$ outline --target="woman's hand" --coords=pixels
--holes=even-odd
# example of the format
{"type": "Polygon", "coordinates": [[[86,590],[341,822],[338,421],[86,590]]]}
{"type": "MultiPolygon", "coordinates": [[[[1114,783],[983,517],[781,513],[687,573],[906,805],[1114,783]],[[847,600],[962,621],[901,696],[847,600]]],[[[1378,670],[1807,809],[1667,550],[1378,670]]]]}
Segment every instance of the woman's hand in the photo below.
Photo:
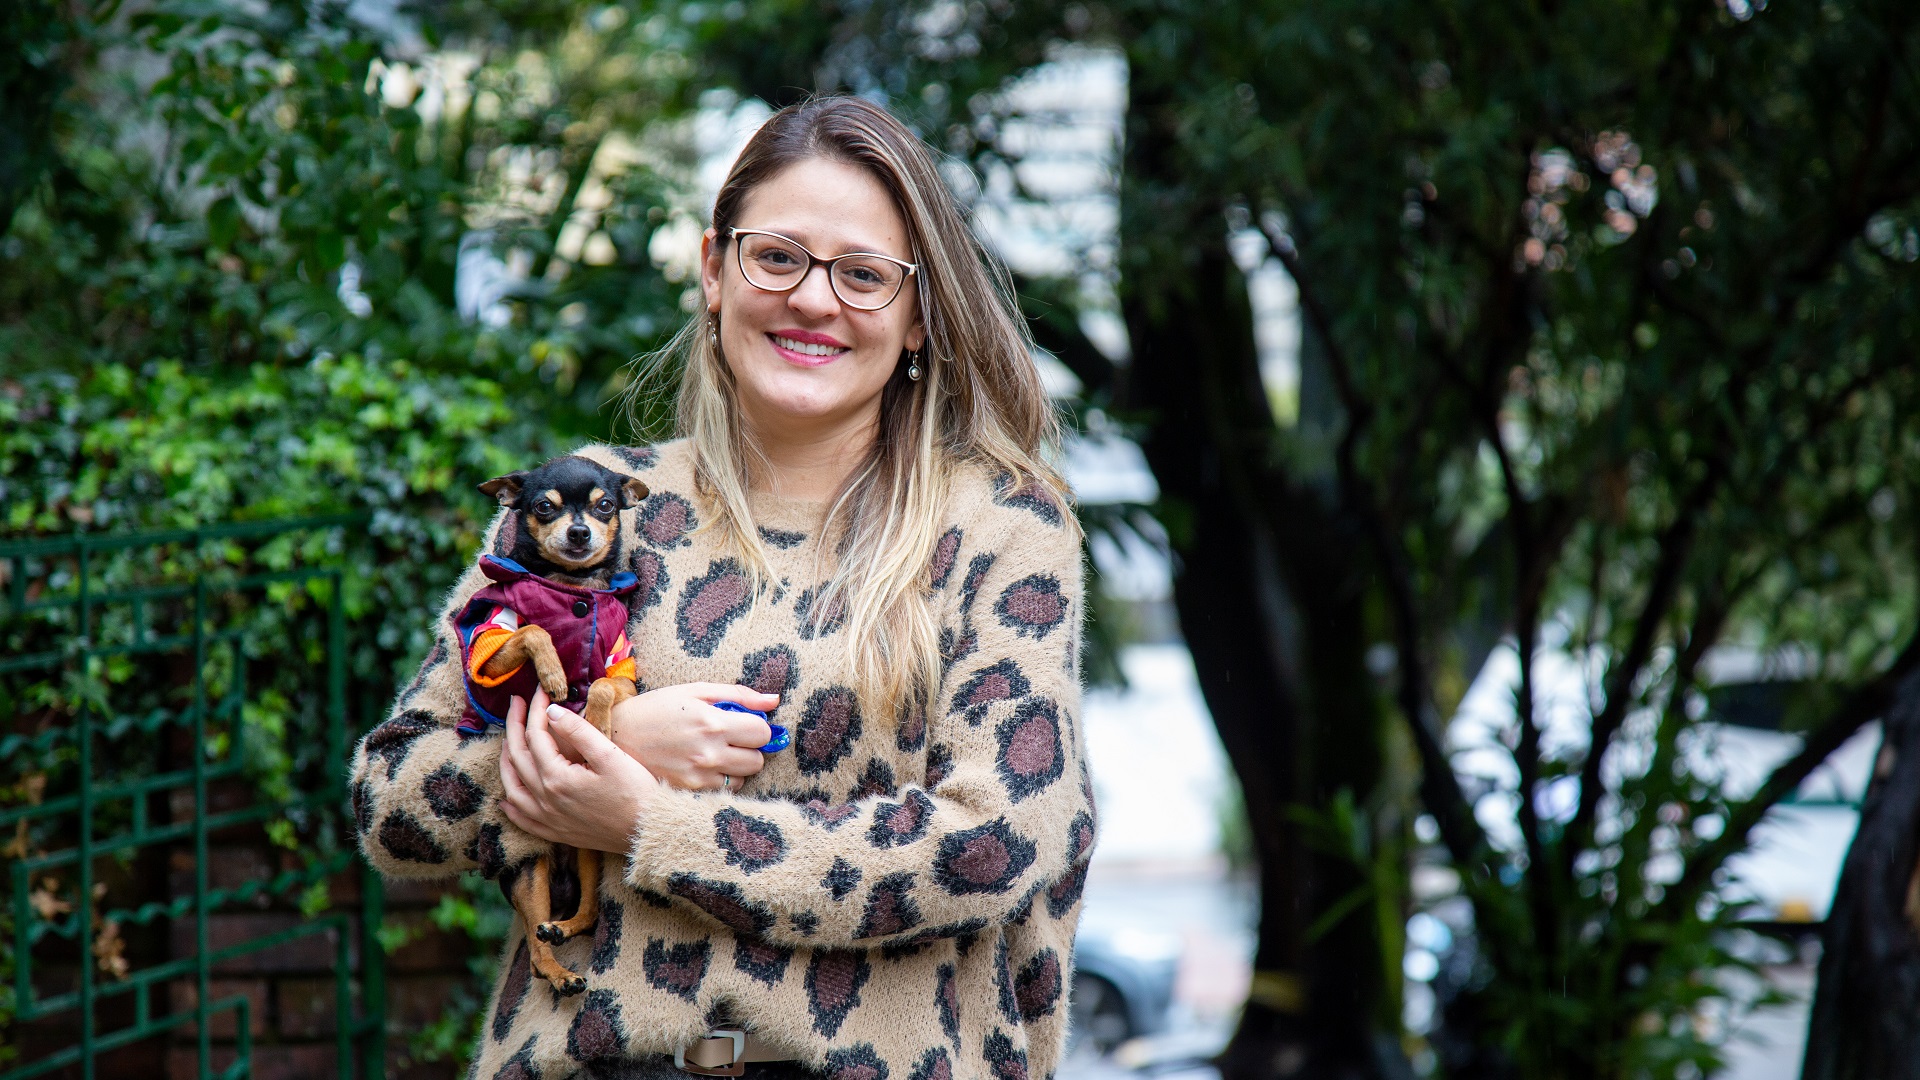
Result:
{"type": "Polygon", "coordinates": [[[504,793],[502,807],[509,820],[531,834],[547,841],[624,855],[658,785],[652,773],[576,714],[557,708],[549,712],[549,699],[543,690],[536,690],[531,703],[516,696],[510,700],[500,770],[504,793]]]}
{"type": "Polygon", "coordinates": [[[661,780],[681,789],[705,790],[723,787],[723,777],[744,778],[761,771],[765,756],[757,749],[772,740],[770,725],[756,717],[715,708],[712,703],[727,700],[764,713],[779,705],[779,695],[759,693],[741,685],[690,683],[659,688],[622,701],[611,712],[609,738],[661,780]]]}

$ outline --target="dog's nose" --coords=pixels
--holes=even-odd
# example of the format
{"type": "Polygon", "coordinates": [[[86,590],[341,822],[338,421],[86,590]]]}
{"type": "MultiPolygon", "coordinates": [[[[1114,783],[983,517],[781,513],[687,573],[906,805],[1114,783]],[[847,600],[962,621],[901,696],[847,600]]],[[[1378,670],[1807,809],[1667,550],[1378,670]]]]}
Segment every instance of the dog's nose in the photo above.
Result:
{"type": "Polygon", "coordinates": [[[568,540],[575,544],[584,544],[591,538],[591,532],[585,525],[576,523],[570,526],[568,530],[568,540]]]}

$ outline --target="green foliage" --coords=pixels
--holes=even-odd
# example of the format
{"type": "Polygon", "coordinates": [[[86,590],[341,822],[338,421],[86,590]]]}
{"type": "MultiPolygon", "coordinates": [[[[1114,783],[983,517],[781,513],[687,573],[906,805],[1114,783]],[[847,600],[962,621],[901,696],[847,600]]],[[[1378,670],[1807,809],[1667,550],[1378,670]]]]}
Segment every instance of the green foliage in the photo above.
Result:
{"type": "MultiPolygon", "coordinates": [[[[411,37],[358,24],[340,5],[276,2],[251,7],[159,0],[126,10],[33,4],[6,12],[0,97],[32,152],[3,155],[0,249],[0,536],[143,530],[352,512],[364,525],[241,542],[169,546],[94,561],[95,585],[232,577],[322,563],[343,568],[351,724],[374,723],[427,649],[440,599],[469,559],[494,508],[473,486],[614,430],[603,403],[624,385],[624,367],[678,326],[683,287],[654,265],[655,232],[676,219],[684,156],[671,99],[677,68],[665,54],[646,64],[648,26],[576,3],[426,11],[410,26],[447,51],[422,55],[411,37]],[[475,296],[475,264],[497,281],[475,296]]],[[[318,741],[327,640],[312,630],[333,598],[325,582],[275,585],[216,614],[247,632],[241,653],[216,652],[200,674],[212,700],[243,689],[243,701],[211,726],[207,752],[216,765],[238,753],[262,800],[291,806],[267,833],[306,865],[345,841],[338,807],[307,807],[298,797],[336,782],[339,764],[318,741]]],[[[114,760],[95,760],[101,777],[164,759],[163,731],[180,716],[194,672],[120,659],[0,687],[11,720],[0,732],[28,739],[0,770],[0,784],[59,793],[75,782],[73,749],[47,740],[85,700],[113,719],[114,760]]],[[[8,651],[74,634],[73,621],[59,610],[4,626],[8,651]]],[[[463,1024],[487,991],[499,928],[488,922],[469,929],[481,946],[463,1024]]],[[[94,630],[102,641],[139,631],[124,609],[94,630]]],[[[285,899],[311,915],[330,901],[316,885],[285,899]]],[[[28,851],[66,842],[45,828],[27,836],[28,851]]],[[[125,828],[114,805],[102,809],[96,829],[125,828]]],[[[28,571],[59,587],[63,568],[34,565],[28,571]]],[[[180,615],[178,605],[143,616],[155,626],[180,615]]]]}
{"type": "MultiPolygon", "coordinates": [[[[1024,137],[997,95],[1009,79],[1066,46],[1117,49],[1128,62],[1127,136],[1120,180],[1119,285],[1137,355],[1118,377],[1082,377],[1153,431],[1163,400],[1127,400],[1124,385],[1158,363],[1203,383],[1204,410],[1170,440],[1203,444],[1244,516],[1281,538],[1320,528],[1354,579],[1369,638],[1394,658],[1383,691],[1418,747],[1420,792],[1473,907],[1481,970],[1453,1015],[1460,1043],[1505,1059],[1442,1061],[1441,1068],[1538,1076],[1686,1076],[1714,1070],[1717,1047],[1687,1022],[1716,1009],[1740,908],[1723,870],[1763,812],[1885,701],[1893,676],[1919,662],[1920,583],[1910,539],[1920,498],[1920,380],[1910,360],[1920,331],[1920,86],[1913,81],[1920,12],[1898,0],[1847,0],[1819,5],[1577,2],[1543,6],[1375,1],[1337,4],[870,4],[842,13],[832,33],[791,6],[659,5],[689,26],[711,80],[750,92],[805,85],[878,92],[983,169],[1020,162],[1024,137]],[[1706,660],[1721,644],[1790,659],[1810,684],[1789,701],[1785,723],[1807,746],[1757,793],[1727,791],[1696,772],[1706,660]],[[1501,639],[1514,642],[1530,690],[1536,649],[1563,649],[1599,671],[1586,746],[1547,741],[1532,693],[1522,694],[1491,774],[1456,776],[1443,729],[1475,674],[1501,639]],[[1225,241],[1230,229],[1261,243],[1299,285],[1307,328],[1297,422],[1233,412],[1252,379],[1250,336],[1209,332],[1244,315],[1225,241]],[[1503,786],[1514,828],[1489,841],[1467,794],[1503,786]],[[1182,356],[1139,356],[1157,330],[1182,356]]],[[[1351,816],[1390,862],[1402,814],[1351,816]]],[[[1176,549],[1193,536],[1195,508],[1167,500],[1176,549]]],[[[1300,889],[1295,904],[1308,922],[1346,901],[1300,889]]],[[[1316,656],[1319,626],[1305,625],[1300,653],[1316,656]]]]}

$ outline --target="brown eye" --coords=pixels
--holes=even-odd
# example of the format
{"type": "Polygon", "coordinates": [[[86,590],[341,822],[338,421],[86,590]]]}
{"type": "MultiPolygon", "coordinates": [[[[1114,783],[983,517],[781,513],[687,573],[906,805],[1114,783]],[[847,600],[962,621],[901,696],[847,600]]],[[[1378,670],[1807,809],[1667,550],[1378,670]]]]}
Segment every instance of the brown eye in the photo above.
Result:
{"type": "Polygon", "coordinates": [[[550,516],[555,513],[555,508],[550,500],[542,499],[535,504],[533,509],[536,514],[543,517],[550,516]]]}
{"type": "Polygon", "coordinates": [[[601,514],[606,515],[613,513],[615,508],[611,500],[603,497],[596,505],[596,511],[601,514]]]}

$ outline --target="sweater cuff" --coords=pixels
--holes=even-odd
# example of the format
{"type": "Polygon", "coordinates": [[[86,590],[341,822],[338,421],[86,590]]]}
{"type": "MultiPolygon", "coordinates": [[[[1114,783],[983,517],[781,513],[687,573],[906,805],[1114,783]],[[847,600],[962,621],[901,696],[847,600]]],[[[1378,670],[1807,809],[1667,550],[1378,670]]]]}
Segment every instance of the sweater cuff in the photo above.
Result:
{"type": "Polygon", "coordinates": [[[625,878],[632,887],[661,891],[672,873],[695,868],[700,846],[711,846],[713,796],[669,787],[662,784],[631,834],[625,878]]]}

